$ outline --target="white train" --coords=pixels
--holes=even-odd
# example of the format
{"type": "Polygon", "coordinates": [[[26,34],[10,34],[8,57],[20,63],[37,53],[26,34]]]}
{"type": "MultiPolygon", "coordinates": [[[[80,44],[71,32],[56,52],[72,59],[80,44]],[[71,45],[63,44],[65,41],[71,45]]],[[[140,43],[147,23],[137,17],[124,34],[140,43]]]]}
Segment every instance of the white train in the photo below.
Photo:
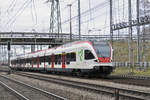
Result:
{"type": "Polygon", "coordinates": [[[65,73],[69,73],[81,75],[87,74],[90,75],[108,75],[113,71],[112,56],[112,52],[113,52],[112,48],[110,44],[106,42],[93,42],[88,40],[86,41],[78,41],[70,43],[69,43],[56,47],[45,50],[35,52],[15,57],[11,59],[11,67],[12,69],[23,70],[42,71],[48,71],[56,73],[61,73],[61,72],[65,73]]]}

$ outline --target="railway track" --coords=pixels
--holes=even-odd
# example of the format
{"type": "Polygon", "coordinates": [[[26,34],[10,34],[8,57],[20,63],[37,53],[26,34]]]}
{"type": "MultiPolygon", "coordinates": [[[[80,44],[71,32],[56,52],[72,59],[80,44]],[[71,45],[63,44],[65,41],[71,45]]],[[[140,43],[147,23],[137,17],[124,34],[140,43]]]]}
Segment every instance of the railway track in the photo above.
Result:
{"type": "Polygon", "coordinates": [[[19,98],[18,98],[14,95],[8,91],[7,92],[6,87],[5,89],[3,85],[0,85],[0,100],[19,100],[19,98]]]}
{"type": "Polygon", "coordinates": [[[67,99],[54,94],[43,90],[36,87],[34,87],[25,83],[24,83],[20,81],[15,80],[7,77],[3,75],[0,75],[0,85],[1,85],[7,89],[7,90],[13,94],[18,98],[20,99],[18,100],[51,100],[49,99],[54,100],[67,100],[67,99]]]}
{"type": "Polygon", "coordinates": [[[109,86],[110,87],[106,86],[98,85],[87,83],[80,82],[68,80],[62,79],[51,77],[38,75],[26,73],[16,72],[15,74],[27,77],[36,79],[45,81],[53,83],[71,87],[81,89],[83,90],[92,92],[96,93],[100,94],[98,93],[106,94],[113,97],[117,94],[117,98],[119,95],[119,98],[126,100],[149,100],[150,98],[150,93],[149,93],[142,91],[128,89],[118,88],[116,86],[116,88],[109,86]]]}
{"type": "Polygon", "coordinates": [[[126,78],[130,79],[143,80],[149,80],[150,82],[150,77],[146,76],[142,76],[130,75],[111,75],[112,77],[119,78],[126,78]]]}
{"type": "MultiPolygon", "coordinates": [[[[96,78],[97,81],[97,79],[101,81],[101,80],[113,82],[122,84],[126,84],[139,86],[150,87],[150,83],[149,85],[150,81],[150,77],[142,76],[127,75],[112,75],[107,77],[101,78],[96,78]]],[[[9,72],[8,68],[2,68],[1,70],[0,68],[0,72],[9,72]]],[[[84,79],[88,79],[90,78],[84,77],[79,77],[77,78],[84,79]]],[[[75,77],[75,78],[78,76],[66,76],[69,77],[75,77]]],[[[62,75],[65,76],[67,75],[62,75]]],[[[43,73],[45,73],[44,71],[43,73]]],[[[13,73],[13,70],[12,71],[13,73]]]]}
{"type": "Polygon", "coordinates": [[[134,85],[139,86],[150,87],[150,83],[149,85],[150,81],[150,79],[145,77],[141,78],[143,77],[134,76],[126,75],[114,75],[110,76],[108,78],[104,79],[101,80],[103,80],[112,82],[117,83],[123,84],[134,85]]]}

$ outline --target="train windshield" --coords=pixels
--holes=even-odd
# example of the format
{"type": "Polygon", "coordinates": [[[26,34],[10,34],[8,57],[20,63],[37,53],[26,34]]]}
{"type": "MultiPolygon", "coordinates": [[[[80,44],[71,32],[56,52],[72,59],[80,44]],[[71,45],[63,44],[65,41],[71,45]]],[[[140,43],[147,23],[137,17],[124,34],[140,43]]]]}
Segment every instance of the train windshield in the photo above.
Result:
{"type": "Polygon", "coordinates": [[[98,43],[94,43],[94,45],[96,52],[97,53],[99,57],[106,57],[104,58],[109,57],[111,56],[111,49],[108,43],[106,42],[96,42],[98,43]]]}

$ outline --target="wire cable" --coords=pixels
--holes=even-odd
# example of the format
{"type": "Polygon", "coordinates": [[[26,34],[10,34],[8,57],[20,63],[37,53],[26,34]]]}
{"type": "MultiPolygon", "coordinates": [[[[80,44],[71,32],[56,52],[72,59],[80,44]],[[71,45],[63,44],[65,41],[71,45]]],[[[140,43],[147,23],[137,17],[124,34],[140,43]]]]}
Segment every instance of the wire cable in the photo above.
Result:
{"type": "MultiPolygon", "coordinates": [[[[101,10],[101,8],[103,8],[107,6],[108,6],[108,2],[105,2],[101,3],[92,8],[85,11],[81,13],[81,17],[86,16],[88,15],[90,11],[92,12],[96,12],[97,10],[101,10]]],[[[62,24],[64,24],[70,21],[68,18],[67,20],[63,21],[62,24]]],[[[75,16],[70,19],[73,20],[74,20],[78,18],[78,16],[75,16]]]]}
{"type": "Polygon", "coordinates": [[[29,3],[29,0],[25,0],[27,1],[23,3],[23,5],[11,19],[8,19],[10,20],[6,23],[5,27],[6,25],[10,26],[11,24],[15,22],[17,17],[22,14],[25,9],[31,2],[31,0],[29,3]]]}

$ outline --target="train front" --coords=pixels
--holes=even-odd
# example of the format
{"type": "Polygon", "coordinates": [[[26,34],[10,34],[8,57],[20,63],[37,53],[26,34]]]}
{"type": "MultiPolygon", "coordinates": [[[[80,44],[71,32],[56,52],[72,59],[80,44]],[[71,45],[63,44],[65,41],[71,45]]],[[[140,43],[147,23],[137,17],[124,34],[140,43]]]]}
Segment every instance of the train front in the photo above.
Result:
{"type": "Polygon", "coordinates": [[[93,44],[97,57],[98,58],[96,62],[98,63],[97,66],[94,66],[95,71],[102,75],[108,75],[112,72],[114,68],[113,67],[112,59],[113,51],[112,46],[107,42],[95,42],[91,43],[93,44]]]}

